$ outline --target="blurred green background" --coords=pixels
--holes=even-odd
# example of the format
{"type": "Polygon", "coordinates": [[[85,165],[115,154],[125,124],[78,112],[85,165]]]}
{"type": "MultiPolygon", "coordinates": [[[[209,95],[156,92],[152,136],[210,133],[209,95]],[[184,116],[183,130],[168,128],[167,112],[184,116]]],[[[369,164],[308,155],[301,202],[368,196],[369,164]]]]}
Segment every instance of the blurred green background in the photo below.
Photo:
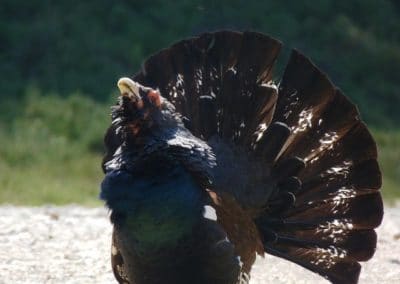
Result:
{"type": "Polygon", "coordinates": [[[38,205],[46,203],[61,204],[75,202],[87,205],[98,205],[98,188],[102,177],[100,163],[103,151],[102,136],[109,122],[109,106],[114,102],[116,94],[115,84],[119,77],[134,74],[146,57],[180,39],[204,32],[226,28],[264,32],[283,41],[285,48],[279,64],[277,79],[292,47],[296,47],[312,59],[358,105],[364,119],[372,129],[379,146],[380,160],[384,175],[383,197],[388,201],[400,196],[400,110],[400,0],[300,1],[238,1],[234,0],[150,1],[139,0],[127,1],[99,1],[1,0],[0,8],[0,203],[38,205]]]}

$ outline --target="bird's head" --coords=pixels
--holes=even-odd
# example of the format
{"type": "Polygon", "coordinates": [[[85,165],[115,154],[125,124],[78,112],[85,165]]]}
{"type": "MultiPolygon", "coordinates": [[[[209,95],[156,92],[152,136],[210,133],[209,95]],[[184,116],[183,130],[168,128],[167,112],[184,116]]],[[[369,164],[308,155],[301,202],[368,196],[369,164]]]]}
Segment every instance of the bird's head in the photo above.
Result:
{"type": "Polygon", "coordinates": [[[139,140],[160,128],[168,125],[175,124],[175,125],[180,122],[179,115],[175,114],[174,107],[164,98],[163,98],[158,90],[146,87],[128,78],[124,77],[119,80],[117,84],[121,94],[118,104],[113,109],[112,114],[113,124],[118,130],[123,132],[127,139],[132,140],[139,140]]]}
{"type": "MultiPolygon", "coordinates": [[[[128,78],[122,78],[117,82],[121,93],[117,104],[112,109],[112,123],[106,133],[104,141],[106,148],[106,154],[103,160],[103,169],[105,172],[129,167],[131,171],[133,167],[146,168],[143,163],[151,161],[151,157],[160,160],[162,155],[164,160],[172,158],[176,160],[179,155],[188,159],[192,159],[196,164],[198,160],[204,159],[205,167],[213,166],[215,158],[211,149],[206,142],[195,136],[185,127],[180,113],[176,111],[174,105],[161,95],[159,90],[144,86],[128,78]]],[[[154,163],[150,163],[152,168],[155,168],[154,163]]],[[[202,167],[203,163],[197,163],[202,167]]]]}
{"type": "Polygon", "coordinates": [[[113,124],[117,124],[125,127],[124,131],[131,136],[135,137],[149,130],[155,124],[155,119],[159,118],[161,110],[161,97],[159,91],[151,88],[145,87],[134,81],[128,78],[121,78],[117,84],[121,94],[119,101],[117,106],[113,108],[113,124]]]}

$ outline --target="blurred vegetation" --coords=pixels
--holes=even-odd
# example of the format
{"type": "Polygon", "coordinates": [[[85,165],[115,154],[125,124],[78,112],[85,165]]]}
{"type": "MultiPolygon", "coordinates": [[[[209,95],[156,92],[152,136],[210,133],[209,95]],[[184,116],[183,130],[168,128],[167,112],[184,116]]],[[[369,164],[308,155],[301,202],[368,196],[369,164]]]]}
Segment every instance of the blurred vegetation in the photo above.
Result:
{"type": "Polygon", "coordinates": [[[400,197],[400,131],[391,131],[373,130],[372,133],[377,142],[378,148],[378,157],[381,168],[383,175],[383,186],[382,190],[383,196],[386,201],[393,204],[395,200],[400,197]]]}
{"type": "Polygon", "coordinates": [[[2,97],[23,95],[27,85],[33,85],[42,90],[66,94],[80,91],[98,100],[105,100],[119,76],[133,74],[148,55],[180,39],[206,31],[225,28],[236,29],[249,29],[267,33],[283,41],[288,49],[283,52],[281,67],[286,61],[289,48],[296,47],[315,61],[359,106],[367,122],[376,126],[395,126],[400,119],[400,113],[396,110],[400,104],[399,85],[400,63],[400,5],[398,0],[361,0],[339,1],[329,0],[313,1],[309,0],[301,1],[196,0],[187,1],[181,0],[172,2],[162,0],[146,1],[142,0],[126,1],[100,1],[2,0],[0,7],[0,75],[0,93],[2,97]]]}
{"type": "Polygon", "coordinates": [[[42,96],[35,90],[31,89],[22,101],[18,102],[19,115],[7,123],[0,123],[0,140],[3,144],[0,148],[0,203],[26,204],[37,205],[48,203],[62,204],[74,202],[89,205],[98,204],[97,199],[100,183],[103,175],[100,166],[103,148],[102,139],[106,126],[109,122],[109,107],[105,104],[100,104],[91,99],[78,94],[73,94],[65,98],[56,95],[42,96]]]}
{"type": "Polygon", "coordinates": [[[0,7],[0,120],[0,203],[32,204],[77,202],[87,204],[100,204],[96,199],[101,175],[102,135],[109,122],[109,106],[113,101],[110,94],[115,91],[115,83],[120,76],[134,74],[146,57],[180,39],[207,31],[222,29],[254,30],[269,34],[283,41],[286,46],[278,63],[277,74],[281,73],[291,48],[295,47],[311,58],[359,106],[362,116],[373,129],[380,148],[380,159],[384,174],[384,194],[387,199],[400,195],[400,129],[397,124],[400,120],[400,93],[400,5],[398,0],[359,0],[341,1],[327,0],[298,2],[286,0],[276,1],[212,0],[146,1],[142,0],[100,1],[2,0],[0,7]]]}

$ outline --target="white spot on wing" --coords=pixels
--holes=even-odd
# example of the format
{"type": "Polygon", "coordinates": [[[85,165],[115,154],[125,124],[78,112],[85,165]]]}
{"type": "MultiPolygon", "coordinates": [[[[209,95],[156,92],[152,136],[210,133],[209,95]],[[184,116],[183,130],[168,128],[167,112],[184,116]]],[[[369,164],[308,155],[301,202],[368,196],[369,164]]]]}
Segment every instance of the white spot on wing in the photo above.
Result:
{"type": "Polygon", "coordinates": [[[212,206],[206,205],[204,206],[203,217],[205,218],[213,221],[217,221],[217,216],[216,211],[212,206]]]}
{"type": "Polygon", "coordinates": [[[232,67],[227,70],[234,72],[232,73],[236,75],[237,71],[235,67],[232,67]]]}
{"type": "Polygon", "coordinates": [[[111,252],[113,256],[117,255],[118,252],[116,247],[113,245],[112,246],[111,252]]]}

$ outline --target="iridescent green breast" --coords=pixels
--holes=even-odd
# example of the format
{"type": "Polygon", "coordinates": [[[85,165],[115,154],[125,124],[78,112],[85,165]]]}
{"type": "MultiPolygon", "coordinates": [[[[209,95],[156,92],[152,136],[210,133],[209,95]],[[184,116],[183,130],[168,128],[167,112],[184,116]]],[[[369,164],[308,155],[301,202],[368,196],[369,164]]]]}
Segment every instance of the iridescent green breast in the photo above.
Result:
{"type": "Polygon", "coordinates": [[[202,215],[203,205],[202,190],[195,182],[190,174],[182,167],[177,167],[165,173],[159,173],[156,177],[142,176],[137,177],[123,172],[110,173],[103,183],[102,188],[102,197],[108,201],[112,210],[123,212],[125,216],[122,226],[125,226],[132,238],[132,241],[135,245],[135,250],[139,253],[146,253],[152,250],[157,250],[163,247],[170,247],[176,245],[179,240],[191,234],[193,228],[200,219],[202,215]]]}

